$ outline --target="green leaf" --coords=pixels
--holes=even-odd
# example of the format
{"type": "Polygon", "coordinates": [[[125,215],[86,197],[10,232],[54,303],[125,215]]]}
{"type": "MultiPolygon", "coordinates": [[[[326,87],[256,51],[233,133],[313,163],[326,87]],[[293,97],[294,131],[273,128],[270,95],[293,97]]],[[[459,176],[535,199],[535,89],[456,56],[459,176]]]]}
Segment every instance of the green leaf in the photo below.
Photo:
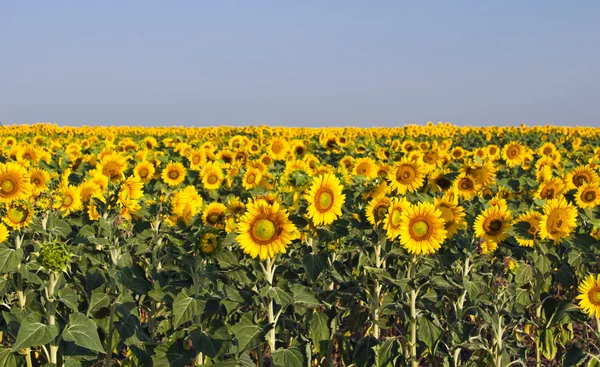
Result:
{"type": "Polygon", "coordinates": [[[66,341],[70,341],[81,347],[102,353],[105,352],[99,337],[96,324],[93,320],[89,319],[83,314],[77,312],[69,315],[69,322],[66,326],[61,337],[66,341]]]}
{"type": "Polygon", "coordinates": [[[100,291],[98,292],[94,291],[92,294],[88,308],[87,314],[88,316],[92,313],[102,308],[107,307],[110,305],[110,300],[108,296],[104,291],[100,291]]]}
{"type": "Polygon", "coordinates": [[[294,304],[299,305],[303,307],[310,308],[315,308],[320,306],[322,304],[313,296],[313,292],[310,292],[307,288],[300,284],[296,284],[291,288],[294,298],[294,304]]]}
{"type": "Polygon", "coordinates": [[[315,254],[310,253],[304,256],[303,262],[306,272],[308,279],[312,282],[316,281],[319,276],[328,266],[327,261],[327,253],[323,253],[315,254]]]}
{"type": "Polygon", "coordinates": [[[13,351],[17,351],[21,349],[32,347],[37,347],[52,342],[58,335],[59,330],[56,325],[53,326],[42,324],[39,319],[39,315],[33,314],[26,317],[23,321],[19,329],[15,343],[12,349],[13,351]]]}
{"type": "Polygon", "coordinates": [[[398,356],[399,344],[396,338],[389,338],[382,343],[375,347],[375,361],[376,359],[375,367],[393,367],[395,358],[398,356]]]}
{"type": "Polygon", "coordinates": [[[321,312],[314,312],[311,317],[309,324],[309,337],[318,353],[322,354],[322,355],[326,354],[330,339],[330,331],[328,325],[329,319],[327,315],[321,312]]]}
{"type": "Polygon", "coordinates": [[[564,361],[564,367],[572,367],[580,365],[586,358],[587,356],[576,344],[572,344],[570,348],[567,351],[564,361]]]}
{"type": "Polygon", "coordinates": [[[541,337],[541,352],[546,358],[551,360],[555,358],[557,351],[556,343],[553,334],[554,328],[550,328],[543,331],[541,337]]]}
{"type": "Polygon", "coordinates": [[[434,347],[440,338],[442,334],[442,329],[425,317],[418,318],[418,332],[419,340],[423,341],[429,348],[430,352],[434,352],[434,347]]]}
{"type": "Polygon", "coordinates": [[[174,301],[173,305],[174,323],[174,328],[176,328],[182,324],[191,320],[202,312],[199,305],[199,302],[194,298],[189,296],[187,290],[183,289],[177,296],[174,301]]]}
{"type": "Polygon", "coordinates": [[[305,364],[304,357],[299,349],[294,347],[287,349],[278,349],[272,354],[274,364],[275,366],[286,367],[303,367],[305,364]]]}
{"type": "Polygon", "coordinates": [[[276,287],[275,287],[268,289],[268,295],[273,298],[275,302],[285,309],[286,307],[294,302],[294,297],[280,288],[276,287]]]}
{"type": "Polygon", "coordinates": [[[7,367],[17,367],[17,360],[15,356],[11,350],[9,349],[4,348],[0,348],[0,366],[7,367]]]}
{"type": "Polygon", "coordinates": [[[354,351],[353,359],[357,367],[363,367],[372,366],[375,362],[375,352],[372,348],[378,344],[378,340],[371,336],[367,336],[359,340],[354,351]]]}
{"type": "Polygon", "coordinates": [[[72,289],[67,287],[63,287],[65,288],[62,288],[58,291],[59,301],[74,311],[77,311],[78,307],[77,302],[77,292],[72,289]]]}
{"type": "Polygon", "coordinates": [[[245,351],[253,348],[263,343],[263,338],[264,334],[263,329],[253,324],[251,320],[247,318],[243,318],[240,322],[233,326],[232,325],[232,330],[238,342],[238,353],[241,353],[245,351]]]}
{"type": "Polygon", "coordinates": [[[206,331],[197,328],[190,333],[190,338],[195,351],[200,352],[212,359],[224,353],[230,344],[231,337],[225,325],[220,321],[216,320],[211,323],[210,329],[206,331]]]}
{"type": "Polygon", "coordinates": [[[4,245],[0,245],[0,273],[10,273],[16,271],[18,266],[21,262],[23,254],[23,250],[20,248],[15,250],[8,247],[4,245]]]}
{"type": "Polygon", "coordinates": [[[517,269],[516,272],[515,276],[515,280],[518,286],[521,286],[532,281],[533,273],[533,271],[530,265],[526,264],[520,264],[517,269]]]}

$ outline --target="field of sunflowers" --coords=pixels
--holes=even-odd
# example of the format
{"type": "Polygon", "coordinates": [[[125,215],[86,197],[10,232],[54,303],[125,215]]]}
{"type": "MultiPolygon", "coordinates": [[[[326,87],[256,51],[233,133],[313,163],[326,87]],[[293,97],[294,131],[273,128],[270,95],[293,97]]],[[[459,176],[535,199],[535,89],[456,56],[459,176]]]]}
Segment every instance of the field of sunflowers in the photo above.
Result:
{"type": "Polygon", "coordinates": [[[220,366],[224,367],[397,366],[600,366],[600,143],[600,129],[544,127],[471,128],[432,123],[394,128],[320,128],[219,127],[211,128],[61,127],[45,124],[0,127],[0,366],[220,366]]]}

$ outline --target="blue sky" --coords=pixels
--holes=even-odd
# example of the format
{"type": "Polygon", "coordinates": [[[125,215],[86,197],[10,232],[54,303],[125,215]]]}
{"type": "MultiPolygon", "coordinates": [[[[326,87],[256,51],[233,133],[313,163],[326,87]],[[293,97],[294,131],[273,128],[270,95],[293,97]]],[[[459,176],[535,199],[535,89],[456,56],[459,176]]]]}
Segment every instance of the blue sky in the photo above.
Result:
{"type": "Polygon", "coordinates": [[[5,124],[48,121],[62,125],[107,125],[190,126],[263,124],[293,126],[399,126],[404,124],[446,121],[462,125],[495,125],[540,124],[600,126],[600,1],[405,1],[183,1],[0,1],[0,121],[5,124]]]}

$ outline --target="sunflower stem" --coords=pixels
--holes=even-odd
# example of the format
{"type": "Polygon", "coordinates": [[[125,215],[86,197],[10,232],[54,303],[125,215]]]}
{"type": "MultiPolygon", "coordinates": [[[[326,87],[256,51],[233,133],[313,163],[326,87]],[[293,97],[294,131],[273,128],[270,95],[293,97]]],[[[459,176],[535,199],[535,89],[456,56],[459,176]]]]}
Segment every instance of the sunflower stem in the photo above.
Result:
{"type": "MultiPolygon", "coordinates": [[[[55,316],[56,309],[56,305],[54,297],[54,290],[56,282],[56,274],[52,271],[49,275],[49,281],[47,286],[48,302],[48,315],[49,325],[53,327],[56,323],[55,316]]],[[[58,346],[55,340],[50,343],[50,363],[57,365],[58,346]]]]}
{"type": "MultiPolygon", "coordinates": [[[[267,295],[268,301],[267,307],[268,309],[268,321],[272,326],[267,335],[267,340],[270,350],[271,356],[275,350],[276,334],[275,330],[276,322],[274,312],[274,307],[273,298],[269,295],[267,295]]],[[[268,284],[270,288],[273,287],[273,283],[274,273],[275,269],[273,265],[273,258],[266,258],[266,265],[264,269],[268,284]]]]}
{"type": "Polygon", "coordinates": [[[536,367],[540,367],[541,365],[541,332],[540,328],[541,324],[541,320],[542,304],[540,304],[536,309],[536,322],[538,326],[536,330],[536,338],[535,342],[536,346],[536,367]]]}
{"type": "MultiPolygon", "coordinates": [[[[415,285],[413,283],[412,288],[410,295],[410,305],[411,327],[411,339],[410,343],[411,351],[411,367],[419,367],[419,362],[417,356],[417,317],[416,319],[417,312],[416,305],[417,293],[417,289],[415,289],[415,285]]],[[[417,259],[416,255],[413,255],[410,263],[408,268],[409,272],[409,280],[414,282],[416,267],[417,259]]]]}
{"type": "Polygon", "coordinates": [[[596,323],[596,328],[598,333],[600,333],[600,318],[596,313],[595,317],[596,323]]]}

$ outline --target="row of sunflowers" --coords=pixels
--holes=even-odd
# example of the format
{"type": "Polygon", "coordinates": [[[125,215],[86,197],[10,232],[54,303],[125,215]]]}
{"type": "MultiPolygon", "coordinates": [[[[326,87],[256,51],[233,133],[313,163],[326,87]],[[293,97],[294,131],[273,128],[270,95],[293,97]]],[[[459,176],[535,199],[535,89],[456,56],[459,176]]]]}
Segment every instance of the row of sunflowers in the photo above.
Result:
{"type": "Polygon", "coordinates": [[[324,128],[216,127],[212,128],[60,127],[49,124],[0,127],[0,365],[5,366],[347,366],[600,366],[600,217],[600,130],[592,128],[526,127],[476,128],[431,123],[394,128],[324,128]]]}

